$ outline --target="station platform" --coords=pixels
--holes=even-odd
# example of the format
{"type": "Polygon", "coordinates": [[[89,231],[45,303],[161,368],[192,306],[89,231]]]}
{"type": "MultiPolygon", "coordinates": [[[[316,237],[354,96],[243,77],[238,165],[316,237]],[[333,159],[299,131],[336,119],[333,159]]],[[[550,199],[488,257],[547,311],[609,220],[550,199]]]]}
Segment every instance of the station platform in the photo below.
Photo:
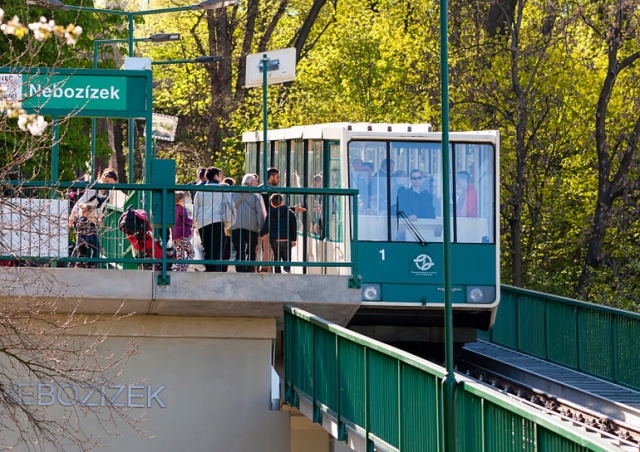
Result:
{"type": "Polygon", "coordinates": [[[171,285],[157,285],[158,272],[139,270],[107,270],[68,268],[16,267],[3,269],[0,273],[0,298],[14,299],[18,297],[38,295],[41,300],[49,300],[50,308],[60,313],[66,312],[120,314],[145,314],[179,316],[214,316],[275,317],[278,325],[282,325],[285,303],[304,309],[344,327],[359,308],[361,301],[361,289],[349,289],[349,277],[338,275],[315,275],[239,273],[171,272],[171,285]]]}

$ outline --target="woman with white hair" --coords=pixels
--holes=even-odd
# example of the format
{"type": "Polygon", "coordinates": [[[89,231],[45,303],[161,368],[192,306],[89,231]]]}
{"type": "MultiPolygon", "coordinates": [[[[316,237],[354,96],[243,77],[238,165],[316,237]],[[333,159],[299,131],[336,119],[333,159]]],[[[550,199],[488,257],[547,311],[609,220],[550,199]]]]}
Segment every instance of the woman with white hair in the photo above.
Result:
{"type": "MultiPolygon", "coordinates": [[[[236,193],[233,194],[233,201],[237,211],[237,217],[236,221],[231,228],[231,237],[236,256],[236,261],[255,261],[257,254],[257,246],[259,239],[259,232],[265,220],[265,210],[263,207],[262,199],[258,193],[236,193]]],[[[258,185],[256,177],[252,174],[246,174],[242,180],[242,186],[250,187],[254,187],[258,185]]],[[[254,272],[256,266],[240,265],[236,264],[236,272],[254,272]]]]}

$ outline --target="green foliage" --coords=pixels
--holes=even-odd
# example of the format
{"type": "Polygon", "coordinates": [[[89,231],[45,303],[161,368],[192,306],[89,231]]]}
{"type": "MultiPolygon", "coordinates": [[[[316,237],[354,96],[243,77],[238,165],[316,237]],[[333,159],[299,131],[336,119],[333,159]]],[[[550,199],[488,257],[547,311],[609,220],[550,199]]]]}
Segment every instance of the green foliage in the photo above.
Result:
{"type": "Polygon", "coordinates": [[[328,33],[319,40],[310,54],[298,64],[296,82],[289,93],[288,104],[283,110],[279,123],[283,125],[306,123],[345,121],[358,122],[432,122],[437,114],[437,99],[433,95],[438,84],[437,76],[438,65],[428,65],[435,55],[429,49],[438,42],[427,32],[432,25],[417,19],[420,15],[416,13],[412,16],[406,11],[413,8],[406,3],[386,4],[375,13],[365,2],[343,2],[338,5],[335,22],[328,33]],[[389,20],[396,20],[399,16],[408,17],[401,27],[391,26],[389,20]]]}
{"type": "MultiPolygon", "coordinates": [[[[637,36],[640,11],[629,1],[582,1],[559,5],[541,0],[516,3],[515,16],[490,25],[487,18],[492,2],[474,0],[449,4],[450,130],[498,129],[501,133],[501,230],[503,282],[511,282],[519,248],[524,286],[573,297],[592,231],[601,165],[595,150],[595,110],[608,68],[605,35],[618,8],[624,8],[627,26],[621,36],[620,60],[639,51],[637,36]]],[[[269,124],[271,128],[322,122],[430,122],[440,129],[440,43],[439,10],[435,1],[341,0],[324,4],[299,57],[295,83],[269,86],[269,124]]],[[[179,183],[192,182],[197,166],[215,164],[237,180],[243,173],[242,132],[262,129],[262,90],[240,87],[243,40],[252,32],[248,53],[293,46],[314,0],[291,1],[269,40],[262,41],[277,10],[274,2],[260,0],[254,28],[247,27],[247,1],[230,11],[226,28],[232,39],[228,65],[203,66],[186,63],[154,66],[154,112],[180,117],[176,142],[157,142],[159,157],[176,159],[179,183]],[[213,124],[223,151],[213,162],[210,128],[213,124]]],[[[636,308],[640,297],[640,260],[635,257],[640,238],[639,210],[640,166],[636,151],[629,172],[624,178],[608,222],[601,267],[593,269],[591,300],[627,309],[636,308]]],[[[222,51],[220,29],[210,36],[222,14],[189,12],[149,16],[136,25],[136,37],[163,31],[183,34],[179,42],[136,45],[136,56],[150,56],[154,61],[188,59],[222,51]]],[[[6,38],[0,35],[0,54],[30,65],[89,67],[93,39],[126,37],[126,27],[116,27],[117,17],[55,12],[57,22],[79,20],[86,32],[77,48],[60,50],[51,42],[39,48],[37,62],[21,45],[6,48],[6,38]]],[[[608,104],[606,136],[612,174],[625,164],[620,150],[634,143],[633,129],[640,110],[640,74],[636,68],[620,73],[608,104]]],[[[61,126],[61,177],[68,178],[89,159],[88,121],[77,119],[61,126]]],[[[128,52],[126,45],[100,47],[100,67],[116,67],[116,60],[128,52]]],[[[24,167],[34,174],[49,165],[46,151],[30,158],[24,167]]],[[[14,157],[21,154],[22,144],[10,134],[4,134],[1,141],[14,157]]],[[[176,6],[167,0],[151,1],[150,9],[176,6]]],[[[8,0],[9,7],[28,13],[20,0],[8,0]]],[[[99,141],[99,155],[107,157],[106,140],[99,141]]],[[[32,20],[44,12],[29,9],[32,20]]]]}
{"type": "MultiPolygon", "coordinates": [[[[110,30],[122,24],[122,18],[115,16],[99,15],[91,13],[84,14],[68,11],[49,11],[33,7],[27,7],[22,0],[7,0],[2,6],[5,12],[5,18],[17,15],[23,24],[37,22],[42,16],[60,25],[75,24],[83,27],[83,33],[75,46],[65,45],[62,40],[54,38],[39,43],[29,35],[21,40],[0,33],[0,53],[4,67],[92,68],[93,40],[103,33],[113,34],[110,30]]],[[[14,159],[14,164],[20,162],[21,176],[42,179],[51,179],[51,125],[47,130],[44,136],[38,139],[25,136],[24,132],[16,129],[15,119],[3,122],[4,127],[0,128],[0,140],[13,152],[4,154],[14,159]]],[[[90,159],[90,120],[77,118],[59,118],[60,123],[59,162],[59,180],[66,181],[74,180],[78,174],[87,171],[87,163],[90,159]]],[[[97,154],[99,158],[108,159],[111,153],[106,135],[97,136],[97,154]]],[[[10,164],[0,158],[0,165],[10,164]]],[[[45,118],[51,124],[51,118],[45,118]]]]}

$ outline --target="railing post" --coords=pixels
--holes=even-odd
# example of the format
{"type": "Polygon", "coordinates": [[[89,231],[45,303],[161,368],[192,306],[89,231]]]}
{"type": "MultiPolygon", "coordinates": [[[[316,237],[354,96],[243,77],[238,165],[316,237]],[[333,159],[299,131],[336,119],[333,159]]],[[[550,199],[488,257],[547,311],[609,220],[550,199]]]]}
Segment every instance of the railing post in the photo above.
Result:
{"type": "MultiPolygon", "coordinates": [[[[161,229],[162,243],[161,270],[161,275],[158,276],[157,283],[160,285],[170,285],[170,277],[167,273],[167,233],[166,229],[167,227],[167,218],[169,206],[167,202],[168,198],[167,193],[167,188],[163,188],[161,192],[162,193],[161,200],[162,205],[161,212],[161,229]]],[[[155,249],[154,245],[153,249],[155,249]]]]}
{"type": "Polygon", "coordinates": [[[353,211],[352,219],[353,218],[351,246],[351,268],[352,276],[349,282],[349,288],[361,288],[362,279],[358,273],[357,251],[358,233],[358,210],[357,193],[351,196],[353,211]]]}
{"type": "Polygon", "coordinates": [[[347,441],[347,436],[345,424],[342,420],[341,408],[342,388],[341,370],[340,359],[340,336],[333,332],[335,339],[336,372],[336,387],[335,389],[337,393],[336,396],[336,415],[338,426],[338,432],[337,439],[340,441],[347,441]]]}
{"type": "Polygon", "coordinates": [[[618,352],[620,349],[618,345],[618,319],[621,317],[615,316],[611,316],[611,352],[611,365],[612,367],[611,372],[612,380],[617,384],[619,380],[619,367],[618,352]]]}
{"type": "Polygon", "coordinates": [[[374,452],[374,444],[370,437],[370,406],[369,383],[370,376],[369,375],[368,360],[369,362],[369,347],[365,346],[364,349],[364,395],[365,401],[364,406],[365,414],[364,419],[365,423],[364,427],[365,433],[365,448],[366,452],[374,452]]]}

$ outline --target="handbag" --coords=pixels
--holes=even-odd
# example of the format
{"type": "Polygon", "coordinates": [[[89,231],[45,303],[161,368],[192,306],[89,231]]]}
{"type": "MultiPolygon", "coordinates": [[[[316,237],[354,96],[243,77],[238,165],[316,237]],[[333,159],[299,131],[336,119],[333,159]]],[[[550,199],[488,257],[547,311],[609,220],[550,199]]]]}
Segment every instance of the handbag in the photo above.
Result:
{"type": "Polygon", "coordinates": [[[222,216],[223,224],[225,229],[230,229],[235,223],[237,219],[237,211],[235,207],[231,201],[225,195],[223,198],[222,212],[222,216]]]}
{"type": "Polygon", "coordinates": [[[193,232],[191,238],[191,242],[193,247],[194,253],[194,260],[204,260],[203,251],[203,247],[201,239],[199,232],[197,228],[193,228],[193,232]]]}

